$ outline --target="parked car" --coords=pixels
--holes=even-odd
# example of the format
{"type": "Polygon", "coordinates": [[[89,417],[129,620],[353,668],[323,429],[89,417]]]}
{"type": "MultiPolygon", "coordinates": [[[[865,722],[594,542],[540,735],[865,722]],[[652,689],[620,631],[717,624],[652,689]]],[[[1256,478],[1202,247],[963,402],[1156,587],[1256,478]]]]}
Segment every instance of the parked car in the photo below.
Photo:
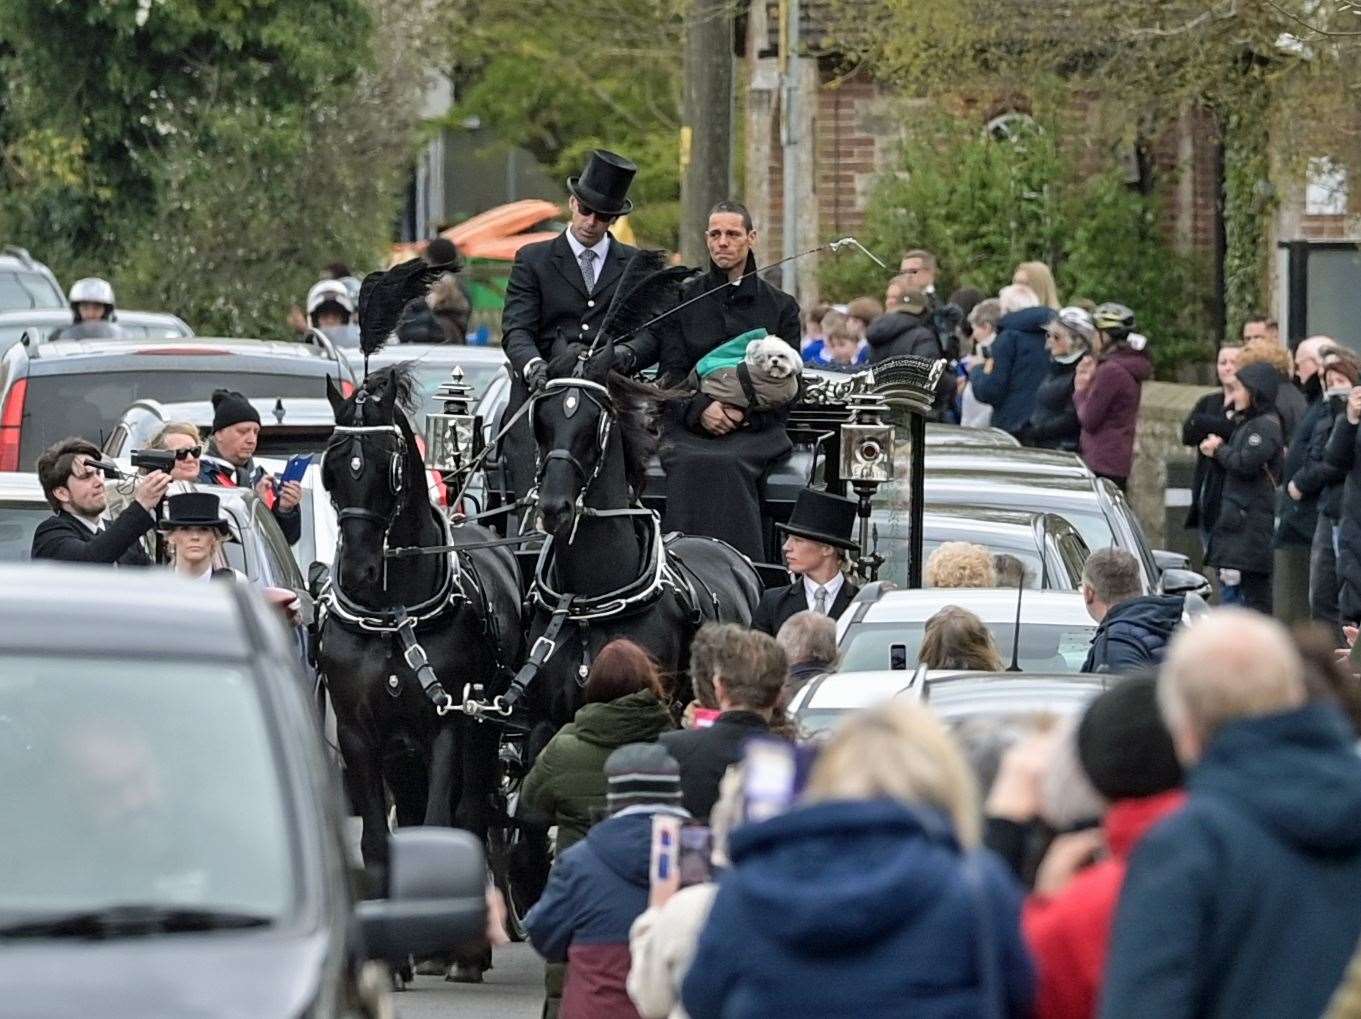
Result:
{"type": "Polygon", "coordinates": [[[289,644],[270,606],[246,585],[184,583],[159,572],[32,564],[0,566],[0,757],[6,818],[0,837],[6,879],[0,884],[0,970],[7,1012],[23,1015],[391,1016],[390,980],[379,960],[402,960],[475,940],[484,931],[486,868],[476,839],[454,829],[417,828],[392,834],[386,898],[357,902],[341,794],[310,699],[291,662],[289,644]]]}
{"type": "MultiPolygon", "coordinates": [[[[923,514],[923,551],[924,561],[944,542],[965,541],[981,545],[994,554],[1008,554],[1020,559],[1025,569],[1025,587],[1068,591],[1080,589],[1082,568],[1090,551],[1074,527],[1058,514],[931,503],[923,514]]],[[[878,577],[902,587],[907,585],[909,551],[907,545],[908,525],[906,512],[887,513],[876,510],[871,519],[878,536],[878,551],[886,558],[878,577]]]]}
{"type": "Polygon", "coordinates": [[[947,725],[956,728],[968,721],[1031,718],[1044,715],[1066,717],[1074,715],[1116,678],[1108,674],[1039,673],[999,673],[920,669],[914,670],[839,671],[815,678],[800,689],[791,700],[789,710],[804,731],[814,736],[833,727],[845,714],[899,698],[915,698],[928,705],[947,725]]]}
{"type": "MultiPolygon", "coordinates": [[[[257,458],[286,459],[294,454],[321,451],[327,443],[334,428],[334,411],[326,397],[265,397],[254,397],[249,401],[260,416],[262,424],[256,451],[257,458]]],[[[186,421],[195,425],[205,437],[211,432],[213,408],[210,400],[173,402],[146,399],[133,402],[124,412],[103,445],[103,452],[111,458],[127,457],[132,450],[147,446],[168,421],[186,421]]]]}
{"type": "Polygon", "coordinates": [[[916,667],[927,620],[945,606],[959,606],[976,614],[990,631],[1005,665],[1011,663],[1019,594],[1021,624],[1018,663],[1023,672],[1079,672],[1085,660],[1097,625],[1086,611],[1081,593],[1062,591],[1019,591],[1012,589],[945,589],[889,590],[871,584],[861,592],[838,621],[839,672],[896,669],[909,671],[916,667]]]}
{"type": "MultiPolygon", "coordinates": [[[[72,313],[64,307],[60,309],[39,308],[27,310],[0,312],[0,353],[14,344],[23,341],[32,347],[48,342],[54,332],[72,324],[72,313]]],[[[127,339],[182,339],[195,335],[188,324],[174,314],[118,309],[115,322],[127,339]]]]}
{"type": "MultiPolygon", "coordinates": [[[[449,380],[451,369],[456,365],[462,369],[465,380],[472,388],[477,399],[481,399],[497,379],[508,379],[507,358],[501,347],[452,344],[391,344],[374,353],[369,360],[369,372],[403,362],[411,362],[415,368],[422,396],[422,406],[414,423],[418,432],[424,432],[424,409],[432,403],[433,394],[440,385],[449,380]]],[[[364,372],[363,356],[356,348],[342,351],[357,375],[364,372]]]]}
{"type": "Polygon", "coordinates": [[[53,512],[44,496],[36,474],[11,472],[0,473],[0,563],[23,561],[29,559],[34,529],[53,512]]]}
{"type": "Polygon", "coordinates": [[[39,309],[67,309],[67,300],[55,276],[47,266],[33,258],[26,249],[12,245],[5,245],[0,250],[0,311],[39,309]]]}
{"type": "MultiPolygon", "coordinates": [[[[1014,470],[1007,466],[1019,454],[1044,453],[1036,450],[999,451],[998,470],[987,470],[982,463],[956,468],[936,464],[928,451],[925,491],[928,506],[939,503],[1054,513],[1066,519],[1080,534],[1090,550],[1114,546],[1130,552],[1138,560],[1146,592],[1209,594],[1209,586],[1204,577],[1191,571],[1185,555],[1151,549],[1138,520],[1123,493],[1106,479],[1066,472],[1041,473],[1033,469],[1014,470]]],[[[906,480],[881,487],[874,499],[875,510],[905,514],[908,494],[906,480]]]]}
{"type": "Polygon", "coordinates": [[[101,445],[110,436],[127,408],[138,400],[205,401],[220,387],[234,389],[249,397],[322,399],[325,395],[325,378],[339,378],[342,391],[352,392],[356,381],[348,364],[311,345],[253,340],[191,338],[183,340],[99,341],[57,341],[29,350],[19,343],[0,356],[0,470],[32,469],[43,448],[66,435],[81,435],[101,445]]]}

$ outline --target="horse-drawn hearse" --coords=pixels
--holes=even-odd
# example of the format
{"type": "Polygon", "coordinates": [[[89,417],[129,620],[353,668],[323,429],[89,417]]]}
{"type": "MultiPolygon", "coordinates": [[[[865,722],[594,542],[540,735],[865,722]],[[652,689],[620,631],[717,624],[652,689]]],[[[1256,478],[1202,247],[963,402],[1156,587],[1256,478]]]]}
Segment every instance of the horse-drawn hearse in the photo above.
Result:
{"type": "MultiPolygon", "coordinates": [[[[669,494],[654,455],[657,387],[613,373],[609,340],[540,388],[516,413],[530,416],[537,447],[534,489],[519,500],[507,490],[497,440],[514,422],[496,419],[491,442],[458,370],[426,411],[425,456],[410,421],[418,390],[403,365],[372,372],[351,396],[329,390],[336,423],[320,472],[338,515],[339,539],[333,572],[322,585],[315,655],[335,717],[349,795],[363,823],[361,846],[366,863],[382,867],[391,815],[400,824],[458,824],[487,839],[493,868],[517,918],[537,894],[546,870],[546,829],[516,817],[517,786],[535,755],[577,709],[589,664],[605,643],[622,636],[639,642],[677,683],[677,699],[685,702],[689,639],[707,620],[748,624],[765,584],[787,580],[779,566],[773,526],[788,519],[797,492],[812,485],[859,499],[861,552],[855,567],[869,580],[877,570],[869,503],[877,486],[895,480],[895,449],[907,439],[911,487],[920,494],[926,418],[944,364],[898,358],[852,376],[806,379],[787,421],[795,453],[768,478],[762,508],[769,562],[757,564],[716,538],[662,533],[658,511],[669,494]],[[448,511],[432,505],[420,480],[428,466],[442,472],[451,497],[448,511]]],[[[910,499],[911,579],[919,584],[922,498],[910,499]]],[[[480,973],[477,959],[463,959],[465,975],[480,973]]]]}

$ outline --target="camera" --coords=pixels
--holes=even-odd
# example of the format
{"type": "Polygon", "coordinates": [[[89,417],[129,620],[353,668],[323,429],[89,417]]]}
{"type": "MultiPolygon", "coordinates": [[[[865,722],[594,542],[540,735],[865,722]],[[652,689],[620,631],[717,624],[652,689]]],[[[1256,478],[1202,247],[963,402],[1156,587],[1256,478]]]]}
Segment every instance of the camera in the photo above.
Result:
{"type": "Polygon", "coordinates": [[[174,451],[166,450],[144,449],[140,450],[133,450],[131,454],[131,465],[136,468],[158,471],[168,474],[172,473],[176,462],[176,457],[174,451]]]}

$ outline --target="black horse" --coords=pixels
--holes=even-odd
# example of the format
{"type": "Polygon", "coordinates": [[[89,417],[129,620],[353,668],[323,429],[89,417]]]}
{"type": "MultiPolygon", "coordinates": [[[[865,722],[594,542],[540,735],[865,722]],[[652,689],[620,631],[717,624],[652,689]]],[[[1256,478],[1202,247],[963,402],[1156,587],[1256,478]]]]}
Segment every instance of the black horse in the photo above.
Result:
{"type": "Polygon", "coordinates": [[[500,547],[397,558],[385,554],[392,549],[480,543],[495,536],[478,526],[450,527],[428,500],[425,467],[407,416],[418,397],[411,371],[401,365],[372,374],[348,400],[327,380],[337,427],[326,449],[321,479],[338,511],[340,537],[319,639],[318,660],[333,704],[350,797],[363,822],[362,851],[367,865],[387,862],[387,789],[391,791],[400,825],[457,825],[485,838],[495,789],[499,729],[448,709],[471,683],[492,696],[504,687],[523,653],[519,575],[512,555],[500,547]],[[423,654],[431,669],[420,669],[423,654]]]}
{"type": "MultiPolygon", "coordinates": [[[[576,369],[580,374],[555,378],[534,398],[533,427],[540,453],[536,485],[540,527],[548,534],[530,590],[534,609],[529,635],[539,653],[548,649],[540,640],[547,632],[555,647],[525,695],[550,733],[571,719],[582,702],[581,690],[590,663],[608,641],[626,636],[648,651],[664,673],[681,680],[688,666],[690,639],[706,620],[749,625],[762,590],[758,573],[745,557],[724,542],[699,536],[673,536],[664,542],[656,517],[639,504],[647,465],[657,443],[650,419],[665,392],[609,371],[613,351],[608,345],[576,369]],[[554,612],[563,619],[554,633],[554,612]]],[[[530,736],[531,752],[547,738],[542,730],[530,736]]]]}

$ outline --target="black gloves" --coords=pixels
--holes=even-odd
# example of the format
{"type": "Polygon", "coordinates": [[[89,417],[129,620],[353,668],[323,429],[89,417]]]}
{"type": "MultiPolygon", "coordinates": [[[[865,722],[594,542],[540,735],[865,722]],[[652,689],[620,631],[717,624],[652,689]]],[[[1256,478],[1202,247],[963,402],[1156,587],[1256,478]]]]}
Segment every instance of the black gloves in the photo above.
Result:
{"type": "Polygon", "coordinates": [[[547,379],[548,366],[545,361],[540,358],[534,358],[522,371],[522,376],[528,389],[532,392],[542,388],[547,379]]]}
{"type": "Polygon", "coordinates": [[[636,356],[630,347],[623,345],[614,346],[612,366],[613,370],[623,375],[631,375],[637,370],[636,356]]]}

